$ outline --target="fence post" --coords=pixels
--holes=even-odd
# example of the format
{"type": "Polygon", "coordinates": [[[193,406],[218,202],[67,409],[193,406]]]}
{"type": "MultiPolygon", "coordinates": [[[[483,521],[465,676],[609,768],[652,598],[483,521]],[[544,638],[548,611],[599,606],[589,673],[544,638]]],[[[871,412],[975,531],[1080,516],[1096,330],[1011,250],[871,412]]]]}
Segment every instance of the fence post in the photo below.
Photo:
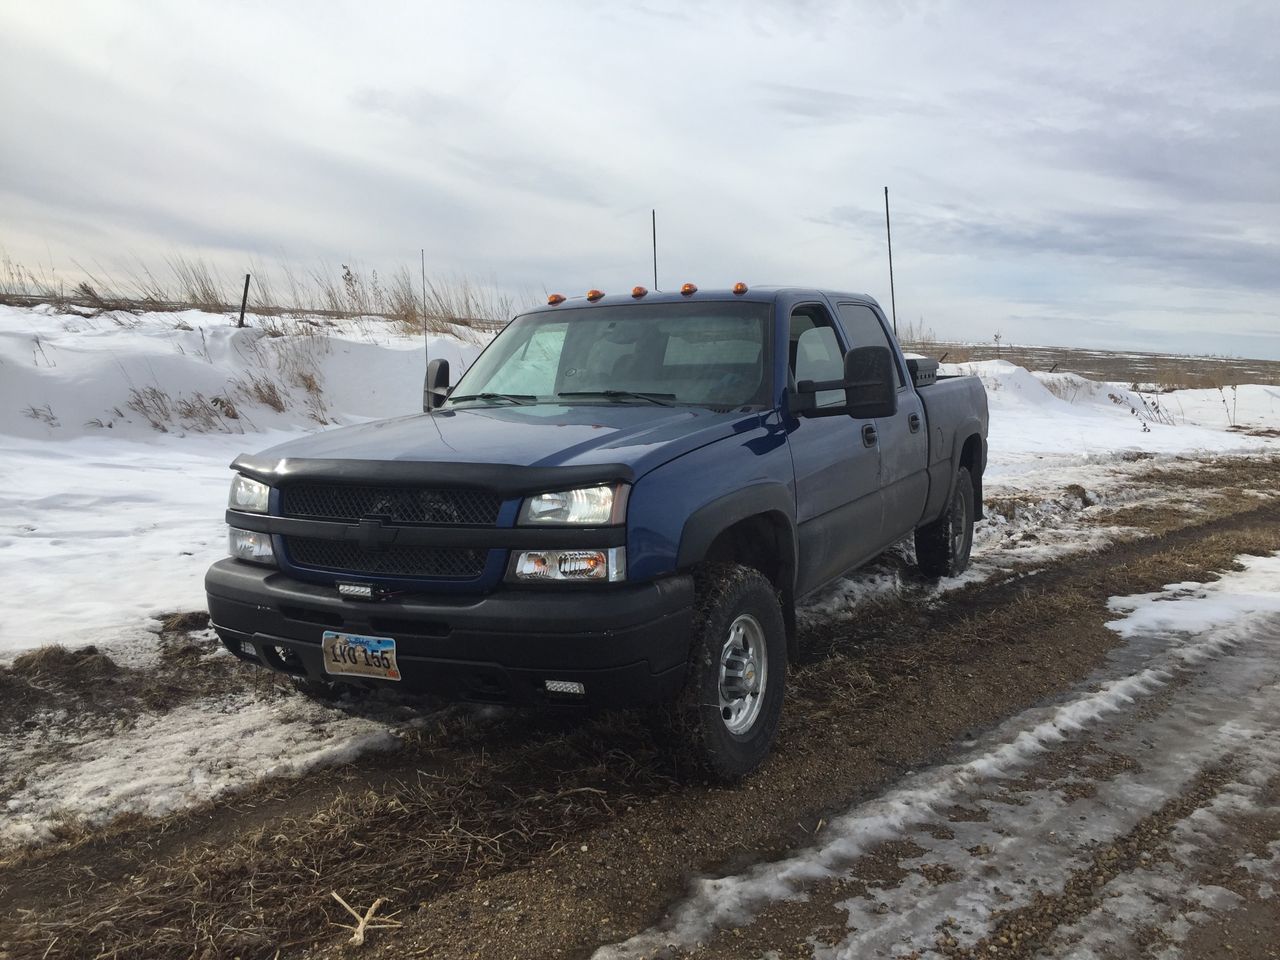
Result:
{"type": "Polygon", "coordinates": [[[251,275],[247,273],[245,277],[244,287],[243,291],[238,324],[239,329],[244,327],[244,318],[247,302],[247,298],[249,290],[250,278],[251,275]]]}

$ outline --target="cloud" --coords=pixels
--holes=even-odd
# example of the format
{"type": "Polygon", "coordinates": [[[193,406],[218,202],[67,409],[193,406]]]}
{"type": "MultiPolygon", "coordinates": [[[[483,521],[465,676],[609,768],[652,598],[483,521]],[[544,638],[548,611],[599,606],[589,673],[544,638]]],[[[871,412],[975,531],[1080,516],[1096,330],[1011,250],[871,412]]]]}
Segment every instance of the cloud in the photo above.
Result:
{"type": "Polygon", "coordinates": [[[383,6],[375,16],[355,2],[224,5],[207,0],[158,11],[141,4],[8,5],[0,14],[0,102],[10,134],[0,155],[1,242],[14,259],[68,264],[199,251],[233,274],[264,253],[393,267],[424,246],[434,270],[495,275],[514,289],[624,287],[649,278],[649,208],[657,207],[663,280],[793,282],[865,289],[887,301],[881,187],[892,187],[899,314],[927,314],[940,334],[986,336],[998,325],[1010,341],[1072,338],[1099,346],[1158,333],[1191,349],[1230,343],[1280,356],[1275,340],[1280,244],[1280,89],[1272,38],[1280,33],[1280,7],[1241,0],[1209,7],[1087,0],[1063,9],[1009,2],[730,3],[725,0],[600,7],[569,0],[383,6]]]}

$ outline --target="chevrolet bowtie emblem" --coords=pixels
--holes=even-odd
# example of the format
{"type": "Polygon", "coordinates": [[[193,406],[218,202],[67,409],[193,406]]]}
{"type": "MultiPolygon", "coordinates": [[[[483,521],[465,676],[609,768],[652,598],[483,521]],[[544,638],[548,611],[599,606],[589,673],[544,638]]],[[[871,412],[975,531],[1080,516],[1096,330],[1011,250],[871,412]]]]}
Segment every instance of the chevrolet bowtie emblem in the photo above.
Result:
{"type": "Polygon", "coordinates": [[[356,538],[364,550],[384,550],[396,540],[398,530],[386,526],[382,518],[376,517],[365,517],[360,520],[357,526],[356,538]]]}

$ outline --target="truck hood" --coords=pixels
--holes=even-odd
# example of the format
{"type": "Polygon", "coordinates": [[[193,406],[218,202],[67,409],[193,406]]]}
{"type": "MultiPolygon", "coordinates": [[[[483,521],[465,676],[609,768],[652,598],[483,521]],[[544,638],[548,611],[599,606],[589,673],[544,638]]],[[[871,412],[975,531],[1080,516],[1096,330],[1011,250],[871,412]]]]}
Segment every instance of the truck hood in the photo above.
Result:
{"type": "Polygon", "coordinates": [[[413,463],[477,463],[545,468],[625,464],[637,477],[672,459],[720,439],[753,432],[761,425],[761,412],[715,412],[702,408],[629,405],[537,405],[449,409],[334,429],[286,442],[263,452],[252,459],[259,462],[275,459],[391,461],[413,463]]]}

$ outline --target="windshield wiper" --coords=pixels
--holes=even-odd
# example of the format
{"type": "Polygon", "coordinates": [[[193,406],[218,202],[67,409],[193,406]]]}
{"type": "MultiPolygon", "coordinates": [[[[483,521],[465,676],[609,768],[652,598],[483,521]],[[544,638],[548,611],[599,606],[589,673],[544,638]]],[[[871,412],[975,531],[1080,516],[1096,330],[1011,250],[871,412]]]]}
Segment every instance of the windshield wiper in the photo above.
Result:
{"type": "Polygon", "coordinates": [[[557,397],[603,397],[609,399],[638,399],[647,401],[658,405],[671,406],[676,398],[676,394],[666,393],[634,392],[623,390],[597,390],[593,391],[558,392],[557,397]]]}
{"type": "Polygon", "coordinates": [[[451,396],[448,401],[455,402],[474,400],[485,400],[489,401],[498,400],[506,401],[514,405],[526,405],[536,400],[536,395],[509,394],[489,392],[483,392],[471,395],[451,396]]]}

